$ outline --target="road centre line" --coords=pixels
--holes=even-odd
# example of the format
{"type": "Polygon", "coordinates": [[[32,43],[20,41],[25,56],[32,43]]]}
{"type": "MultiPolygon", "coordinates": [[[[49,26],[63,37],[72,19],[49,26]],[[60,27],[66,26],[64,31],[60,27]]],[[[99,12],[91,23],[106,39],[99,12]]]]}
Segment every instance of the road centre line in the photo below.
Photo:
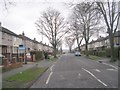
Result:
{"type": "Polygon", "coordinates": [[[50,67],[50,71],[52,71],[54,66],[54,64],[50,67]]]}
{"type": "Polygon", "coordinates": [[[81,76],[80,72],[78,75],[78,78],[82,77],[81,76]]]}
{"type": "Polygon", "coordinates": [[[99,79],[93,74],[89,71],[83,68],[81,68],[92,76],[98,81],[102,84],[107,87],[107,84],[106,84],[99,79]]]}
{"type": "Polygon", "coordinates": [[[118,69],[118,68],[110,64],[104,63],[103,61],[103,64],[110,66],[116,69],[118,69]]]}
{"type": "Polygon", "coordinates": [[[117,71],[119,70],[113,69],[107,69],[105,70],[117,71]]]}
{"type": "Polygon", "coordinates": [[[98,69],[92,69],[98,72],[102,72],[98,69]]]}
{"type": "Polygon", "coordinates": [[[46,84],[48,84],[51,76],[52,76],[53,72],[52,71],[49,75],[47,81],[46,79],[46,84]]]}

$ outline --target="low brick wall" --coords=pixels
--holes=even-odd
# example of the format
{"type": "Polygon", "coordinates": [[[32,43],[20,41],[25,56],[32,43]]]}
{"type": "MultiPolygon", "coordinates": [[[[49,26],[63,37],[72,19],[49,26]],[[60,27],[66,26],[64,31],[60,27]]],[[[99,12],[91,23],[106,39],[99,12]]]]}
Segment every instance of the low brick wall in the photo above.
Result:
{"type": "Polygon", "coordinates": [[[13,62],[10,64],[8,59],[6,58],[4,58],[4,64],[2,68],[3,72],[10,70],[15,68],[22,67],[23,62],[23,58],[21,57],[19,57],[19,62],[16,62],[16,57],[13,57],[13,62]]]}

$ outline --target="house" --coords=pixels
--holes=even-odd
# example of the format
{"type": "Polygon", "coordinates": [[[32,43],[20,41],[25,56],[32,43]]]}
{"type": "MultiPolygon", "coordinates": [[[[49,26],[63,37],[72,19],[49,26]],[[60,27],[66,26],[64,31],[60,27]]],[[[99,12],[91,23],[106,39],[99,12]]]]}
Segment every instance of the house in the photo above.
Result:
{"type": "Polygon", "coordinates": [[[35,51],[39,51],[40,46],[39,48],[39,42],[35,40],[37,39],[35,38],[34,37],[33,44],[33,50],[35,51]]]}
{"type": "Polygon", "coordinates": [[[41,42],[40,42],[36,45],[38,45],[38,49],[39,51],[43,51],[44,49],[43,43],[41,42]]]}
{"type": "MultiPolygon", "coordinates": [[[[109,36],[105,36],[107,37],[100,37],[96,40],[93,41],[93,39],[88,45],[88,50],[104,50],[106,48],[110,48],[109,36]]],[[[120,46],[120,31],[117,31],[114,36],[114,47],[116,47],[120,46]]],[[[85,49],[85,44],[82,44],[84,45],[80,45],[82,46],[80,47],[83,52],[85,49]]]]}
{"type": "Polygon", "coordinates": [[[0,55],[2,55],[2,31],[1,22],[0,25],[0,55]]]}
{"type": "Polygon", "coordinates": [[[2,50],[2,55],[3,55],[7,58],[8,58],[10,62],[12,61],[12,57],[13,49],[14,48],[13,45],[13,38],[18,36],[16,35],[18,34],[16,34],[12,32],[6,28],[2,27],[2,31],[1,30],[0,32],[2,32],[2,45],[1,44],[2,50]]]}
{"type": "Polygon", "coordinates": [[[22,41],[21,46],[22,44],[25,48],[25,53],[27,53],[33,50],[34,50],[34,46],[33,48],[34,43],[32,39],[31,39],[26,36],[25,37],[24,31],[23,33],[18,36],[22,39],[22,41]]]}

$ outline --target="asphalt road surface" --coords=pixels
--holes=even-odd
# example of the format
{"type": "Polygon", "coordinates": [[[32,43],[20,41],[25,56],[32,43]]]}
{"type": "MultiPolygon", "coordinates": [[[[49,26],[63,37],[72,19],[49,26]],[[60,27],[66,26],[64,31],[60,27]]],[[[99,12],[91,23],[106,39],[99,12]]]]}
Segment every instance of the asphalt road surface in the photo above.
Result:
{"type": "Polygon", "coordinates": [[[74,56],[74,54],[64,54],[66,55],[62,55],[47,71],[30,87],[33,88],[117,88],[118,86],[118,68],[107,64],[100,63],[96,61],[90,60],[83,56],[74,56]]]}

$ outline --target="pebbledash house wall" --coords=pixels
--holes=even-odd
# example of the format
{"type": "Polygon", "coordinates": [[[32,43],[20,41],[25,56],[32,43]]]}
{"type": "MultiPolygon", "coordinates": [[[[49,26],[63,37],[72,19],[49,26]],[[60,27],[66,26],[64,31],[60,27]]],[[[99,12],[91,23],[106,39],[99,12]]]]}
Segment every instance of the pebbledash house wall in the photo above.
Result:
{"type": "Polygon", "coordinates": [[[0,55],[2,55],[2,31],[1,22],[0,25],[0,55]]]}

